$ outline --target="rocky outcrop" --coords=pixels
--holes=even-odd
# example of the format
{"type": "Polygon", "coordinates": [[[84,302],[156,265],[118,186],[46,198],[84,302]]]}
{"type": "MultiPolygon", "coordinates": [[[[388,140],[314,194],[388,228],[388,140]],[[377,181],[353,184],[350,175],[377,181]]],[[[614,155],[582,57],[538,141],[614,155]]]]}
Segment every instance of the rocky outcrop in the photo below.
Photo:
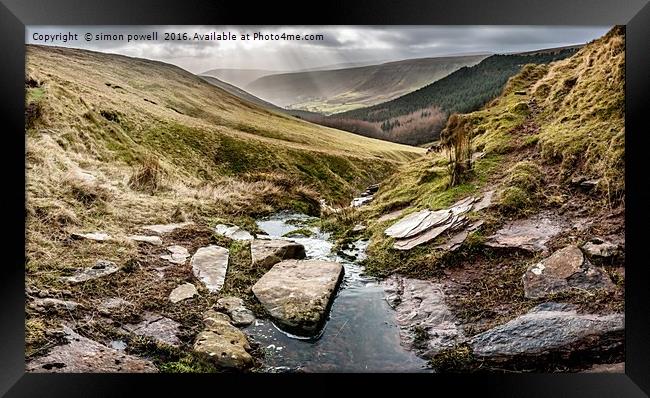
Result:
{"type": "Polygon", "coordinates": [[[596,289],[607,289],[612,288],[613,284],[607,274],[601,269],[592,265],[585,257],[578,247],[571,245],[557,251],[550,256],[537,263],[530,266],[522,278],[526,298],[541,298],[573,288],[577,288],[589,290],[596,289]]]}
{"type": "Polygon", "coordinates": [[[485,245],[489,247],[498,248],[511,248],[524,250],[532,252],[547,251],[546,243],[563,230],[561,223],[549,214],[538,214],[538,215],[525,219],[513,221],[508,223],[487,239],[485,245]]]}
{"type": "Polygon", "coordinates": [[[469,343],[475,356],[481,358],[489,358],[495,360],[507,360],[517,356],[539,355],[550,352],[571,351],[588,347],[596,347],[602,342],[607,345],[617,344],[621,345],[624,332],[624,315],[619,313],[607,315],[579,314],[568,304],[546,303],[538,306],[527,313],[504,324],[477,335],[470,339],[469,343]]]}
{"type": "Polygon", "coordinates": [[[215,226],[215,233],[227,237],[231,239],[236,240],[248,241],[253,240],[253,236],[248,232],[244,230],[237,226],[228,226],[223,224],[219,224],[215,226]]]}
{"type": "Polygon", "coordinates": [[[143,321],[137,324],[128,324],[124,326],[125,330],[140,336],[148,337],[154,340],[154,341],[176,347],[180,346],[180,341],[177,336],[180,331],[180,324],[168,318],[152,313],[145,313],[143,317],[143,321]]]}
{"type": "Polygon", "coordinates": [[[185,283],[180,285],[173,290],[170,294],[169,299],[172,303],[177,303],[184,300],[189,299],[197,295],[198,295],[198,291],[194,285],[190,283],[185,283]]]}
{"type": "Polygon", "coordinates": [[[394,275],[383,282],[387,295],[388,304],[396,311],[396,319],[400,329],[400,336],[403,346],[416,351],[423,357],[432,357],[441,350],[452,347],[463,336],[454,317],[445,302],[445,296],[442,285],[428,281],[401,277],[394,275]]]}
{"type": "Polygon", "coordinates": [[[128,355],[121,351],[105,346],[78,334],[68,327],[63,328],[66,344],[54,347],[47,355],[36,359],[27,364],[26,369],[29,372],[84,373],[134,373],[157,372],[157,368],[150,361],[128,355]]]}
{"type": "Polygon", "coordinates": [[[224,312],[229,315],[234,325],[239,326],[247,326],[255,321],[255,317],[252,311],[245,307],[243,300],[237,297],[230,296],[219,299],[216,304],[216,309],[224,312]]]}
{"type": "Polygon", "coordinates": [[[205,328],[197,337],[194,346],[195,351],[206,354],[215,365],[224,368],[244,369],[253,365],[253,358],[248,352],[251,348],[245,334],[231,324],[227,315],[210,310],[204,315],[205,328]]]}
{"type": "Polygon", "coordinates": [[[174,223],[168,224],[164,224],[148,225],[143,227],[143,229],[153,232],[159,235],[164,234],[170,233],[177,229],[184,228],[188,226],[195,224],[191,222],[174,223]]]}
{"type": "Polygon", "coordinates": [[[118,266],[114,263],[109,261],[103,260],[98,260],[95,265],[89,268],[78,269],[72,276],[60,278],[64,281],[71,283],[78,283],[87,281],[95,279],[106,276],[116,272],[119,270],[118,266]]]}
{"type": "Polygon", "coordinates": [[[223,286],[228,267],[229,255],[229,249],[214,245],[210,245],[205,247],[198,249],[191,260],[191,264],[194,275],[202,282],[211,293],[216,293],[220,291],[223,286]]]}
{"type": "Polygon", "coordinates": [[[287,260],[277,264],[258,281],[252,288],[254,294],[277,324],[288,331],[300,335],[311,336],[317,333],[325,320],[326,314],[343,274],[343,267],[340,263],[317,260],[287,260]]]}
{"type": "Polygon", "coordinates": [[[190,255],[188,250],[184,247],[177,245],[173,245],[166,248],[169,254],[161,255],[160,258],[168,261],[175,264],[184,265],[187,259],[190,255]]]}
{"type": "Polygon", "coordinates": [[[252,264],[256,267],[269,268],[280,261],[290,259],[303,259],[306,255],[304,246],[293,241],[276,239],[262,239],[258,240],[254,240],[251,244],[251,250],[252,264]]]}

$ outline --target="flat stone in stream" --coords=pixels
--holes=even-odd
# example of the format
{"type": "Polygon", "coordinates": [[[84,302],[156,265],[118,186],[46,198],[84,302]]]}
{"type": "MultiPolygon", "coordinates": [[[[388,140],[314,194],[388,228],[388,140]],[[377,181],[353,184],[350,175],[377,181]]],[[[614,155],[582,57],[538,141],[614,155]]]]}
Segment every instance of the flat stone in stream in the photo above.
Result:
{"type": "Polygon", "coordinates": [[[303,259],[306,255],[304,245],[289,240],[273,239],[256,239],[251,244],[251,252],[252,262],[255,267],[269,268],[280,261],[290,259],[303,259]]]}
{"type": "Polygon", "coordinates": [[[571,245],[557,251],[550,256],[537,263],[530,266],[522,278],[526,298],[541,298],[573,288],[588,290],[595,289],[613,289],[613,284],[605,271],[597,267],[593,266],[578,247],[571,245]]]}
{"type": "Polygon", "coordinates": [[[94,266],[88,268],[78,269],[74,275],[67,277],[60,278],[64,281],[71,283],[79,283],[98,278],[106,276],[116,272],[119,270],[118,266],[114,263],[109,261],[103,260],[98,260],[94,266]]]}
{"type": "Polygon", "coordinates": [[[191,222],[174,223],[168,224],[164,224],[148,225],[141,228],[155,233],[159,235],[164,234],[170,233],[177,229],[186,227],[195,224],[191,222]]]}
{"type": "Polygon", "coordinates": [[[227,315],[210,310],[204,314],[204,319],[205,329],[198,334],[194,346],[195,351],[206,354],[215,365],[225,368],[230,368],[241,369],[249,367],[253,364],[253,358],[248,352],[251,348],[245,334],[230,323],[230,320],[227,315]]]}
{"type": "Polygon", "coordinates": [[[216,293],[220,291],[223,286],[228,266],[229,254],[229,250],[220,246],[212,245],[198,249],[191,260],[191,264],[194,275],[202,282],[211,293],[216,293]]]}
{"type": "Polygon", "coordinates": [[[73,373],[134,373],[157,372],[157,368],[150,361],[136,357],[106,346],[75,333],[71,328],[64,326],[63,331],[67,343],[53,348],[47,355],[33,360],[27,364],[26,371],[30,372],[73,373]]]}
{"type": "Polygon", "coordinates": [[[611,347],[616,344],[622,344],[624,332],[624,315],[620,313],[606,315],[584,314],[578,314],[570,304],[544,303],[534,308],[527,313],[499,326],[477,335],[470,339],[469,343],[475,356],[503,360],[524,355],[538,355],[550,352],[568,352],[578,349],[597,348],[601,345],[611,347]]]}
{"type": "Polygon", "coordinates": [[[387,295],[387,300],[396,313],[396,319],[400,329],[400,337],[403,345],[407,348],[418,351],[423,357],[432,357],[441,350],[452,347],[462,336],[455,319],[445,302],[445,296],[442,285],[428,281],[409,278],[393,275],[383,282],[387,295]]]}
{"type": "Polygon", "coordinates": [[[329,305],[343,276],[343,268],[341,264],[335,262],[316,260],[286,260],[277,264],[258,281],[252,288],[254,294],[277,324],[292,333],[307,336],[312,336],[316,334],[324,322],[329,305]]]}
{"type": "Polygon", "coordinates": [[[532,217],[525,219],[513,221],[506,224],[493,235],[488,238],[485,244],[486,246],[496,248],[511,248],[520,249],[533,252],[547,251],[546,243],[552,238],[561,232],[563,228],[559,221],[558,221],[549,214],[539,214],[532,217]]]}
{"type": "Polygon", "coordinates": [[[149,337],[158,342],[172,346],[177,348],[180,344],[180,340],[177,336],[180,331],[180,324],[170,319],[160,315],[152,313],[145,313],[143,316],[143,321],[137,324],[128,324],[124,326],[124,329],[137,335],[149,337]]]}

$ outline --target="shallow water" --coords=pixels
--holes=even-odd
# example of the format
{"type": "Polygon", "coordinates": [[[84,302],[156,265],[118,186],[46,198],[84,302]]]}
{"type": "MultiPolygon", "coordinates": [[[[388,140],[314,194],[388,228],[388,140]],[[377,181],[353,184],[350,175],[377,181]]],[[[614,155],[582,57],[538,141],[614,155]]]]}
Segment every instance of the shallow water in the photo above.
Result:
{"type": "Polygon", "coordinates": [[[344,257],[331,253],[333,245],[328,234],[323,233],[309,223],[313,218],[300,214],[281,213],[257,222],[259,228],[272,237],[277,238],[296,229],[307,227],[314,232],[314,236],[307,238],[289,238],[304,245],[308,259],[322,259],[340,262],[344,265],[345,275],[330,311],[329,317],[320,336],[313,339],[296,338],[280,330],[269,319],[259,320],[244,330],[264,348],[266,353],[264,361],[267,371],[346,372],[426,372],[426,362],[400,345],[399,330],[395,320],[395,313],[386,303],[384,290],[375,279],[361,275],[363,269],[358,263],[365,255],[366,241],[357,241],[351,250],[347,250],[344,257]],[[348,256],[357,258],[351,261],[348,256]]]}

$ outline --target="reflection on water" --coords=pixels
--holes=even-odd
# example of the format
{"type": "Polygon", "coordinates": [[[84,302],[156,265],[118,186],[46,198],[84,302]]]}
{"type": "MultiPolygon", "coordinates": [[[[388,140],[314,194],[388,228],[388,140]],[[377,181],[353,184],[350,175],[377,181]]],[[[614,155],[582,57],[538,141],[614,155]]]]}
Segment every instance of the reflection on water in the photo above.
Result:
{"type": "Polygon", "coordinates": [[[278,238],[287,233],[300,228],[309,228],[315,234],[309,238],[290,238],[304,245],[308,258],[330,260],[342,263],[345,268],[344,279],[330,311],[329,318],[320,338],[308,340],[291,337],[274,326],[270,320],[258,320],[245,331],[266,350],[265,363],[267,371],[350,372],[426,372],[426,362],[401,346],[394,312],[387,304],[384,291],[373,278],[361,276],[362,268],[357,262],[363,259],[367,241],[358,241],[341,257],[331,252],[333,245],[328,235],[309,223],[315,218],[297,214],[281,213],[267,219],[258,221],[259,228],[272,237],[278,238]]]}

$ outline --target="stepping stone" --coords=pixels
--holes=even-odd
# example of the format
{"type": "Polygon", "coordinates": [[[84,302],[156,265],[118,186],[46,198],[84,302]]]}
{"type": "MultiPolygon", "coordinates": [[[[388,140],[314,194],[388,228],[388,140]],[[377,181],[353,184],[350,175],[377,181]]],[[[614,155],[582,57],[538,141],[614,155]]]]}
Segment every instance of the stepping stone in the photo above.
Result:
{"type": "Polygon", "coordinates": [[[172,303],[177,303],[186,299],[188,299],[198,295],[198,291],[194,285],[190,283],[185,283],[180,285],[173,290],[170,294],[169,298],[172,303]]]}
{"type": "Polygon", "coordinates": [[[227,271],[229,258],[229,249],[214,245],[210,245],[205,247],[198,249],[191,260],[191,264],[194,274],[206,287],[212,293],[216,293],[220,291],[224,283],[227,271]]]}
{"type": "Polygon", "coordinates": [[[253,312],[245,307],[243,300],[241,298],[229,296],[219,299],[216,304],[216,309],[227,313],[230,317],[234,325],[239,326],[247,326],[253,323],[255,319],[253,312]]]}
{"type": "Polygon", "coordinates": [[[131,235],[127,237],[127,238],[134,241],[139,242],[147,243],[158,246],[162,245],[162,239],[158,236],[136,235],[131,235]]]}
{"type": "Polygon", "coordinates": [[[161,255],[160,258],[176,264],[184,265],[187,259],[190,255],[187,249],[181,246],[174,245],[166,248],[171,253],[166,255],[161,255]]]}
{"type": "Polygon", "coordinates": [[[237,226],[229,226],[222,224],[218,224],[215,228],[215,233],[229,238],[235,240],[244,241],[248,241],[253,240],[253,236],[248,232],[244,230],[237,226]]]}
{"type": "Polygon", "coordinates": [[[251,244],[251,251],[252,263],[254,267],[260,267],[268,269],[273,265],[283,260],[290,259],[300,259],[305,258],[306,255],[304,246],[293,241],[277,239],[264,239],[260,240],[256,239],[251,244]]]}
{"type": "Polygon", "coordinates": [[[105,346],[78,334],[68,327],[63,328],[66,344],[54,347],[47,355],[33,360],[26,365],[27,372],[76,373],[144,373],[157,372],[157,369],[152,362],[126,354],[122,351],[105,346]]]}
{"type": "Polygon", "coordinates": [[[603,270],[592,265],[585,257],[578,247],[571,245],[557,251],[550,256],[537,263],[530,266],[522,278],[526,298],[541,298],[573,288],[578,288],[587,290],[600,289],[610,289],[614,287],[609,277],[603,270]]]}
{"type": "Polygon", "coordinates": [[[292,333],[305,336],[312,336],[316,334],[324,323],[329,305],[343,276],[343,268],[341,264],[335,262],[316,260],[286,260],[277,264],[258,281],[252,288],[254,294],[277,324],[292,333]]]}
{"type": "Polygon", "coordinates": [[[554,303],[544,303],[534,308],[527,313],[508,322],[475,336],[468,341],[474,355],[480,358],[511,359],[524,355],[533,356],[557,351],[566,352],[590,348],[597,349],[603,339],[602,344],[609,347],[614,344],[622,344],[624,337],[624,315],[620,313],[606,315],[584,314],[579,314],[570,305],[554,303]]]}
{"type": "Polygon", "coordinates": [[[208,310],[204,316],[205,329],[199,333],[193,347],[196,352],[206,354],[213,363],[218,366],[224,368],[244,369],[253,365],[253,358],[248,352],[251,348],[245,334],[230,323],[227,315],[210,310],[208,310]]]}
{"type": "Polygon", "coordinates": [[[85,239],[97,241],[107,241],[112,239],[112,237],[108,234],[104,232],[100,232],[82,233],[72,232],[71,236],[76,239],[85,239]]]}
{"type": "Polygon", "coordinates": [[[526,219],[510,222],[505,225],[493,235],[488,238],[485,244],[486,246],[496,248],[511,248],[524,250],[534,252],[547,251],[546,243],[552,238],[561,232],[563,228],[559,222],[544,214],[540,214],[526,219]]]}
{"type": "Polygon", "coordinates": [[[64,281],[72,283],[78,283],[106,276],[116,272],[119,270],[118,266],[114,263],[109,261],[103,260],[98,260],[94,266],[89,268],[78,269],[73,276],[60,278],[64,281]]]}
{"type": "Polygon", "coordinates": [[[195,224],[191,221],[189,222],[165,224],[148,225],[141,228],[153,232],[157,234],[164,234],[172,232],[177,229],[186,227],[195,224]]]}
{"type": "Polygon", "coordinates": [[[152,313],[145,313],[143,317],[143,321],[138,324],[129,324],[124,326],[124,329],[137,335],[151,338],[157,342],[169,345],[177,348],[181,343],[177,336],[180,331],[180,324],[168,318],[152,313]]]}
{"type": "Polygon", "coordinates": [[[456,323],[455,319],[445,302],[445,296],[442,285],[428,281],[402,277],[393,275],[381,283],[385,286],[388,304],[396,311],[396,319],[400,329],[400,337],[403,345],[407,348],[417,350],[423,357],[432,357],[443,349],[453,347],[455,343],[462,338],[462,334],[456,323]]]}

